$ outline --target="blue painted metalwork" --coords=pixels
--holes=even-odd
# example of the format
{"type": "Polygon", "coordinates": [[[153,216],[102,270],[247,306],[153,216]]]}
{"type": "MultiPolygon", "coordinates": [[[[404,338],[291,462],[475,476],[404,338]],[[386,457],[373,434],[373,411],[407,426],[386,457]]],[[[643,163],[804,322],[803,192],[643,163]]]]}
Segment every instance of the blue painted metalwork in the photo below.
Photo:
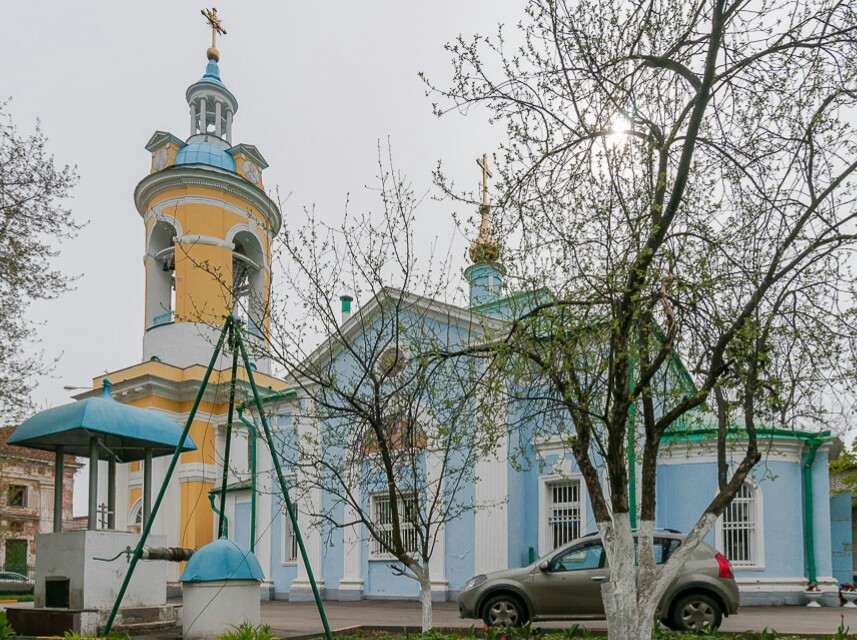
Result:
{"type": "Polygon", "coordinates": [[[264,574],[260,565],[254,554],[235,542],[226,538],[221,538],[204,546],[195,552],[188,563],[180,579],[182,583],[195,582],[207,582],[231,580],[264,580],[264,574]]]}
{"type": "Polygon", "coordinates": [[[153,318],[153,326],[157,326],[167,324],[174,322],[174,312],[169,310],[168,312],[158,315],[153,318]]]}
{"type": "MultiPolygon", "coordinates": [[[[179,441],[182,431],[177,423],[163,414],[123,404],[115,400],[110,393],[111,383],[105,378],[101,395],[40,412],[23,422],[8,439],[8,444],[42,450],[53,451],[59,446],[63,446],[66,454],[88,457],[91,436],[97,435],[102,445],[99,449],[99,459],[109,459],[112,451],[120,462],[138,461],[144,459],[146,449],[151,449],[153,456],[165,455],[173,453],[179,441]]],[[[189,437],[183,446],[183,451],[197,450],[196,446],[189,437]]]]}
{"type": "Polygon", "coordinates": [[[226,151],[217,145],[207,142],[199,141],[191,143],[179,150],[176,156],[175,165],[203,164],[228,170],[234,172],[236,169],[236,164],[234,158],[226,151]]]}
{"type": "Polygon", "coordinates": [[[220,77],[219,72],[219,67],[216,61],[212,59],[209,59],[205,73],[199,82],[209,82],[224,88],[226,88],[220,77]]]}

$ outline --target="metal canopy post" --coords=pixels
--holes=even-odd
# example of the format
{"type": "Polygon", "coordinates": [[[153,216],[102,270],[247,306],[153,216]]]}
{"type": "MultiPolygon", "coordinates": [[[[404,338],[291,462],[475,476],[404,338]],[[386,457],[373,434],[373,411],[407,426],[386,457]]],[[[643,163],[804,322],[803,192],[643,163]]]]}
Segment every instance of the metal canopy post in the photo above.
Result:
{"type": "Polygon", "coordinates": [[[142,520],[143,526],[147,523],[151,517],[152,483],[153,469],[152,452],[151,448],[146,448],[144,452],[143,487],[143,497],[142,520]]]}
{"type": "Polygon", "coordinates": [[[279,457],[266,417],[245,346],[241,334],[240,327],[236,327],[236,337],[253,395],[255,405],[258,411],[277,477],[291,522],[317,607],[324,629],[327,640],[332,640],[331,633],[318,589],[299,527],[295,511],[289,496],[279,457]]]}
{"type": "Polygon", "coordinates": [[[172,457],[159,492],[152,508],[151,517],[145,522],[140,539],[131,558],[128,570],[102,632],[102,636],[108,636],[136,566],[142,554],[143,548],[150,533],[153,521],[156,516],[168,487],[169,482],[176,467],[194,419],[213,370],[223,346],[225,338],[234,321],[232,316],[228,316],[225,322],[209,364],[198,391],[181,436],[172,457]]]}
{"type": "Polygon", "coordinates": [[[116,498],[116,457],[112,454],[108,461],[108,501],[107,528],[111,530],[115,530],[116,498]]]}
{"type": "Polygon", "coordinates": [[[97,509],[98,487],[98,465],[99,461],[98,452],[98,440],[97,436],[91,436],[89,443],[89,484],[88,507],[88,521],[87,530],[92,531],[97,530],[97,509]]]}
{"type": "Polygon", "coordinates": [[[64,484],[64,446],[58,445],[55,451],[55,476],[54,483],[53,532],[58,533],[63,531],[63,506],[64,484]]]}

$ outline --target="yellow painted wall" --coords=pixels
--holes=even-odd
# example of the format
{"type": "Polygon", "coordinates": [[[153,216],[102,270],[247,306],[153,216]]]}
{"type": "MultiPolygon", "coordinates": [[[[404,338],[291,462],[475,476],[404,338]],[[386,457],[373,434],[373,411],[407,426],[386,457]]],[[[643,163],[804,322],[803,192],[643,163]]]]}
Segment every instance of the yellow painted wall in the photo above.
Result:
{"type": "MultiPolygon", "coordinates": [[[[134,503],[142,497],[142,488],[131,488],[129,491],[129,496],[128,511],[133,507],[134,503]]],[[[139,463],[133,463],[138,465],[139,468],[139,463]]]]}
{"type": "Polygon", "coordinates": [[[207,494],[214,487],[213,483],[195,482],[186,482],[181,484],[181,519],[180,546],[196,549],[212,541],[214,524],[213,515],[207,494]]]}

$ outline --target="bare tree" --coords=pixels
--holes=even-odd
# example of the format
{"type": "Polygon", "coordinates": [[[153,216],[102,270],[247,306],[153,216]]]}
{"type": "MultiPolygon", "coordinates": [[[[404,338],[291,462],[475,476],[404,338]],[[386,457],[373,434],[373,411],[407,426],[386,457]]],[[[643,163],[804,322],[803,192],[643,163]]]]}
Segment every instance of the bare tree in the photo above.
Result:
{"type": "Polygon", "coordinates": [[[480,318],[442,301],[450,288],[448,261],[433,262],[433,252],[420,272],[413,226],[418,200],[403,179],[379,162],[382,214],[348,217],[339,228],[329,228],[312,217],[304,228],[285,231],[279,253],[285,284],[276,288],[282,297],[273,305],[269,350],[272,358],[288,372],[287,378],[301,400],[294,409],[295,434],[282,439],[283,456],[296,470],[300,509],[317,522],[330,539],[336,531],[350,548],[365,532],[373,557],[388,560],[391,571],[418,581],[424,630],[432,627],[432,561],[447,523],[480,506],[463,487],[474,482],[477,457],[493,450],[505,427],[489,421],[490,395],[482,382],[485,373],[479,360],[454,361],[436,357],[439,353],[467,346],[481,334],[480,318]],[[337,307],[340,294],[347,292],[356,296],[361,308],[352,317],[342,318],[337,307]],[[321,499],[307,499],[314,491],[321,499]]]}
{"type": "Polygon", "coordinates": [[[47,140],[38,128],[31,135],[21,136],[6,110],[6,102],[0,102],[0,305],[4,311],[0,315],[0,420],[11,421],[21,418],[31,406],[30,395],[36,377],[51,369],[38,354],[25,352],[36,340],[35,328],[25,315],[31,300],[52,298],[67,290],[72,278],[51,268],[51,259],[58,254],[57,242],[75,236],[80,227],[63,203],[77,180],[75,171],[68,166],[58,167],[47,149],[47,140]]]}
{"type": "MultiPolygon", "coordinates": [[[[583,475],[612,573],[602,590],[611,638],[650,638],[656,607],[666,588],[761,457],[758,424],[805,428],[832,420],[825,397],[851,387],[848,345],[853,342],[853,289],[848,262],[855,245],[854,175],[857,168],[857,136],[853,135],[857,15],[849,4],[835,0],[695,1],[530,0],[517,31],[450,43],[455,78],[448,89],[429,88],[439,95],[438,114],[483,107],[508,129],[508,142],[498,155],[502,176],[496,231],[504,241],[508,280],[521,290],[547,289],[552,293],[519,310],[514,321],[490,343],[460,352],[494,356],[510,375],[541,389],[542,412],[561,411],[567,442],[583,475]],[[715,440],[737,431],[744,449],[728,469],[721,446],[720,489],[678,550],[664,566],[656,566],[652,547],[658,455],[669,436],[710,425],[715,440]],[[635,562],[629,489],[629,445],[641,466],[638,527],[639,563],[635,562]]],[[[452,192],[439,171],[439,183],[452,192]]]]}

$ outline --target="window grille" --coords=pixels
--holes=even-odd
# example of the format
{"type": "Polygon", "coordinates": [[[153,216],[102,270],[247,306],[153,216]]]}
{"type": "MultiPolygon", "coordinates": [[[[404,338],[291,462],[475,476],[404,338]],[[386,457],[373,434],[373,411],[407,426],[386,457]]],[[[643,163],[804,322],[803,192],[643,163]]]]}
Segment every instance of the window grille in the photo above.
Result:
{"type": "Polygon", "coordinates": [[[548,527],[551,549],[555,549],[581,536],[582,507],[581,502],[581,488],[579,480],[563,482],[548,484],[548,527]]]}
{"type": "Polygon", "coordinates": [[[757,559],[757,546],[756,542],[757,528],[756,498],[755,492],[751,486],[746,484],[741,487],[730,505],[724,510],[721,527],[723,549],[724,553],[734,566],[739,567],[755,566],[757,559]]]}
{"type": "MultiPolygon", "coordinates": [[[[406,553],[413,554],[417,553],[417,534],[414,522],[418,505],[416,496],[412,494],[399,497],[397,502],[400,525],[400,532],[403,546],[406,553]]],[[[373,495],[372,500],[372,516],[380,537],[388,546],[392,546],[393,540],[393,516],[392,503],[388,496],[380,495],[373,495]]],[[[371,556],[375,558],[392,558],[380,540],[373,538],[371,556]]]]}
{"type": "Polygon", "coordinates": [[[291,519],[284,504],[282,518],[283,516],[282,557],[281,563],[292,563],[297,561],[299,552],[297,538],[291,519]]]}

